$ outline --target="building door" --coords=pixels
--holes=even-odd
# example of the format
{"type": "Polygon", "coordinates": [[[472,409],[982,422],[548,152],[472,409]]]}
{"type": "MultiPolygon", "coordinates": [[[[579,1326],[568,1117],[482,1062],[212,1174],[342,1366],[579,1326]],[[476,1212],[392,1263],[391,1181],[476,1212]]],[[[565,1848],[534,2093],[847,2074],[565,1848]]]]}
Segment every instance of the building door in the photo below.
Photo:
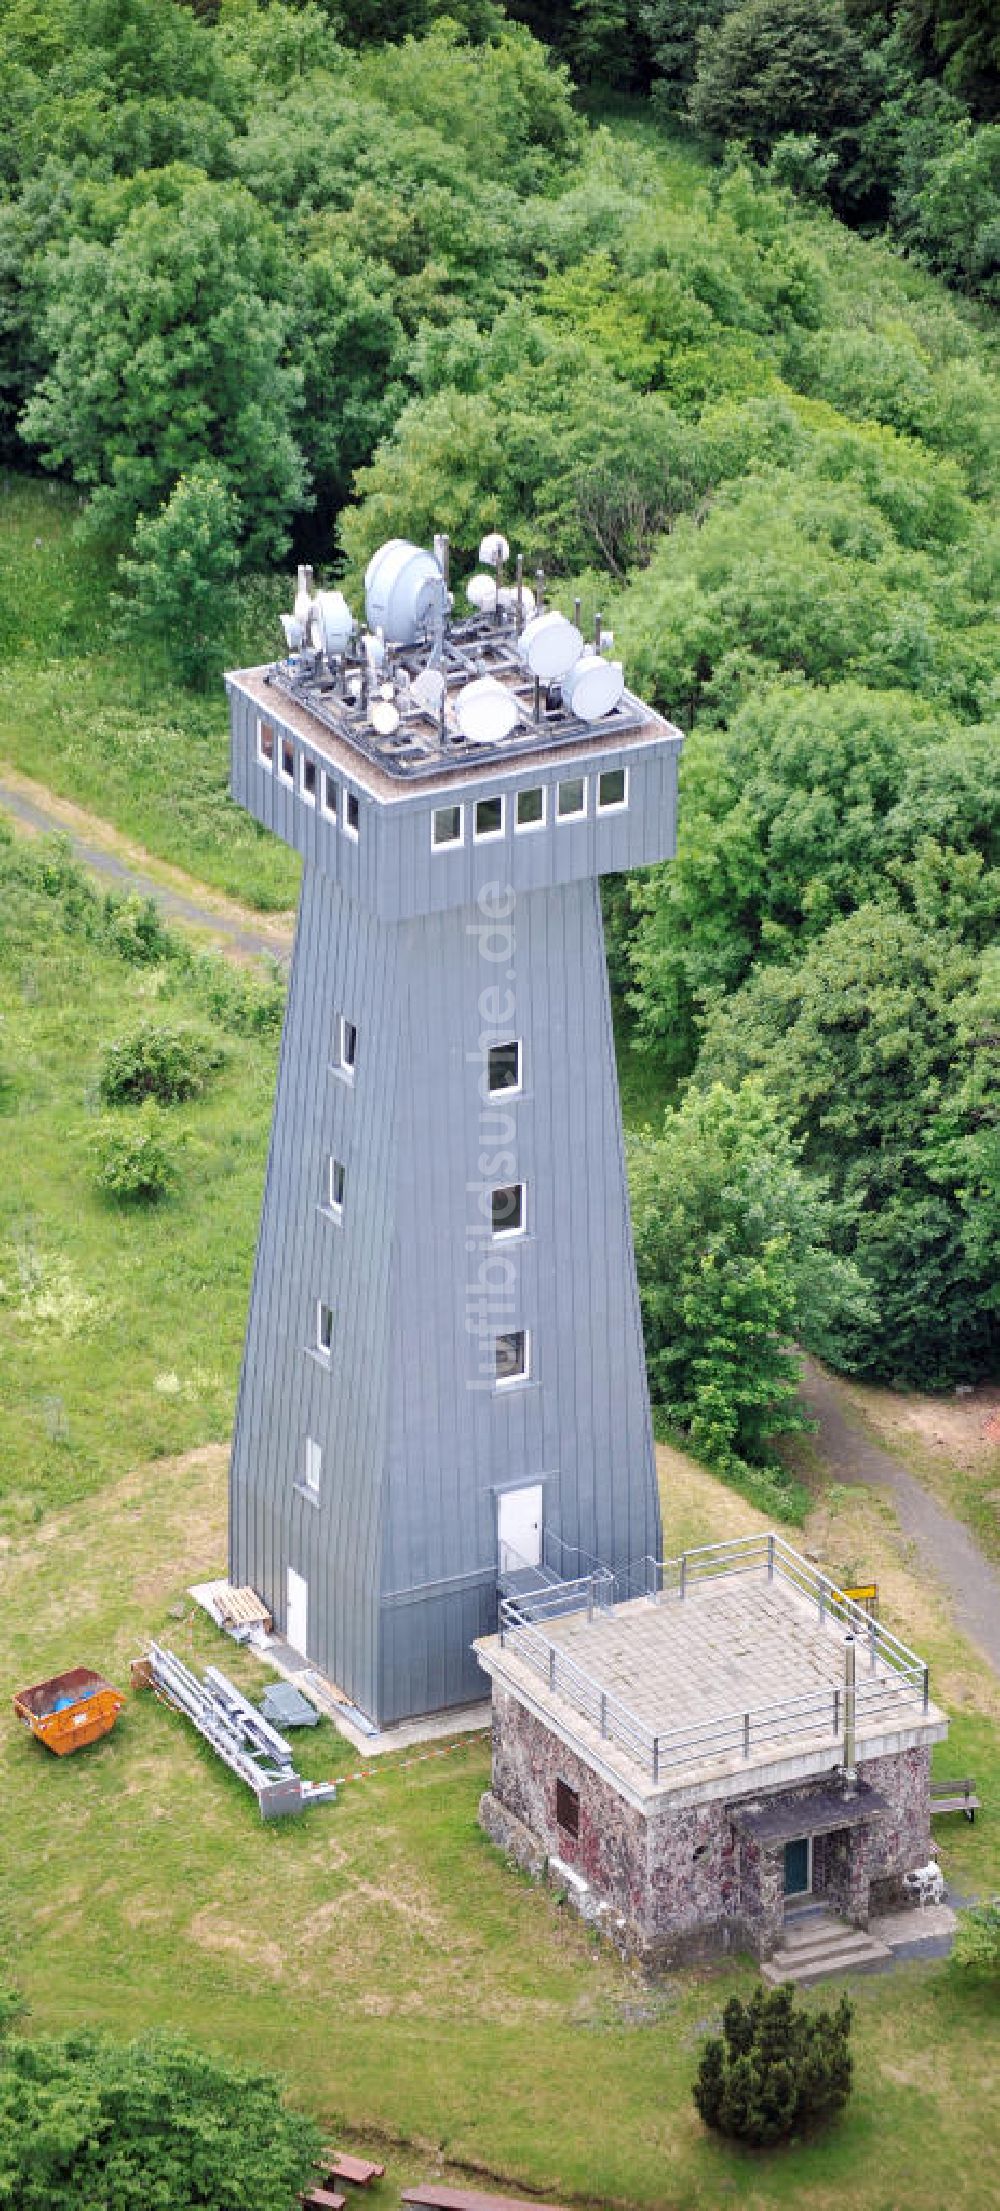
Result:
{"type": "Polygon", "coordinates": [[[306,1580],[289,1566],[287,1570],[286,1609],[286,1639],[293,1649],[303,1656],[307,1655],[308,1603],[308,1589],[306,1580]]]}
{"type": "Polygon", "coordinates": [[[535,1567],[541,1564],[542,1543],[543,1487],[541,1483],[501,1493],[498,1498],[498,1527],[499,1569],[502,1576],[523,1566],[535,1567]]]}
{"type": "Polygon", "coordinates": [[[786,1897],[793,1897],[809,1893],[812,1885],[811,1844],[809,1837],[795,1839],[786,1843],[784,1851],[784,1893],[786,1897]]]}

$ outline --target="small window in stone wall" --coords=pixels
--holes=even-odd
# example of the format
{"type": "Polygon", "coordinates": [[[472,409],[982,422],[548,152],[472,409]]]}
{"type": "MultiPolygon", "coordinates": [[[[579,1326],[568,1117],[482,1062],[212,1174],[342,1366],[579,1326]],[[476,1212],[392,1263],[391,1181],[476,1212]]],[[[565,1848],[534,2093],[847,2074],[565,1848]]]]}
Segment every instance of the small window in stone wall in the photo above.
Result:
{"type": "Polygon", "coordinates": [[[557,1825],[573,1838],[578,1837],[580,1804],[579,1793],[559,1778],[556,1784],[556,1811],[557,1825]]]}

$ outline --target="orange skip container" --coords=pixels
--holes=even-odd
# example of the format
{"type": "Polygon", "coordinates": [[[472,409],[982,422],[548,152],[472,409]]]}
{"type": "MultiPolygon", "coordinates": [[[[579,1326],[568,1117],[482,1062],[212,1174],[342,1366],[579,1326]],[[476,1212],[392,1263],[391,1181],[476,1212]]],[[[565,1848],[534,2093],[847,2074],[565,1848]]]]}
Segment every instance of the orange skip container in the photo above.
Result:
{"type": "Polygon", "coordinates": [[[124,1696],[98,1674],[86,1668],[77,1668],[15,1693],[13,1701],[15,1713],[46,1746],[60,1756],[86,1746],[111,1731],[125,1702],[124,1696]]]}

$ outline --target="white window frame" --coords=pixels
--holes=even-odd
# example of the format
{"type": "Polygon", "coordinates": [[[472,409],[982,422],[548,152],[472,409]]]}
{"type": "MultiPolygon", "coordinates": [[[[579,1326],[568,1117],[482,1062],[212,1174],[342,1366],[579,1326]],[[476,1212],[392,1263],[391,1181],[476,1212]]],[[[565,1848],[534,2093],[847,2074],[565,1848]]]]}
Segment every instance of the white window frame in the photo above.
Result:
{"type": "Polygon", "coordinates": [[[322,1299],[316,1299],[316,1331],[314,1348],[319,1356],[329,1364],[332,1354],[333,1330],[334,1320],[333,1309],[322,1299]],[[325,1341],[324,1320],[329,1322],[329,1342],[325,1341]]]}
{"type": "Polygon", "coordinates": [[[629,802],[629,766],[623,763],[616,768],[598,772],[596,779],[596,809],[599,814],[613,813],[627,810],[629,802]],[[604,774],[621,773],[624,778],[624,794],[621,800],[603,801],[601,797],[601,784],[604,774]]]}
{"type": "Polygon", "coordinates": [[[506,1336],[520,1336],[523,1341],[523,1362],[520,1371],[505,1376],[495,1375],[494,1386],[497,1391],[504,1391],[523,1386],[531,1380],[531,1331],[525,1327],[520,1329],[504,1329],[496,1332],[494,1338],[494,1366],[496,1362],[496,1347],[500,1338],[506,1336]]]}
{"type": "Polygon", "coordinates": [[[459,850],[465,843],[465,809],[462,803],[433,808],[431,815],[431,848],[433,853],[439,854],[459,850]],[[441,813],[458,813],[458,833],[456,837],[440,840],[435,839],[435,822],[441,813]]]}
{"type": "Polygon", "coordinates": [[[487,1079],[487,1095],[491,1098],[513,1097],[522,1095],[524,1086],[524,1051],[523,1040],[515,1037],[500,1040],[496,1045],[487,1047],[486,1075],[487,1079]],[[489,1064],[491,1052],[495,1050],[509,1049],[511,1045],[516,1047],[518,1056],[517,1067],[517,1082],[513,1085],[505,1085],[495,1088],[491,1087],[489,1064]]]}
{"type": "Polygon", "coordinates": [[[478,843],[498,841],[506,836],[507,809],[506,804],[506,793],[493,793],[485,794],[471,802],[473,811],[473,842],[478,843]],[[480,804],[492,804],[498,802],[500,809],[500,824],[498,828],[481,831],[476,823],[480,804]]]}
{"type": "Polygon", "coordinates": [[[299,788],[302,799],[306,805],[315,808],[317,803],[317,790],[319,779],[319,768],[313,757],[304,751],[299,754],[299,788]],[[306,786],[306,770],[310,765],[314,776],[314,786],[311,792],[306,786]]]}
{"type": "Polygon", "coordinates": [[[546,828],[548,820],[548,808],[549,786],[543,784],[539,786],[526,786],[515,794],[514,817],[515,834],[521,835],[536,833],[546,828]],[[542,810],[540,818],[536,821],[522,823],[518,817],[518,801],[528,791],[540,790],[542,802],[542,810]]]}
{"type": "Polygon", "coordinates": [[[321,809],[326,818],[337,821],[339,812],[338,795],[338,785],[336,779],[329,769],[323,769],[322,774],[322,786],[321,809]]]}
{"type": "Polygon", "coordinates": [[[312,1437],[307,1435],[304,1444],[302,1487],[310,1497],[318,1498],[320,1489],[323,1456],[322,1447],[312,1437]]]}
{"type": "Polygon", "coordinates": [[[360,830],[360,802],[357,795],[344,786],[344,802],[342,823],[344,834],[355,842],[359,842],[360,830]],[[350,818],[352,808],[357,817],[353,824],[350,818]]]}
{"type": "Polygon", "coordinates": [[[344,1207],[344,1198],[343,1193],[346,1187],[346,1166],[335,1155],[329,1154],[327,1164],[326,1209],[338,1220],[342,1218],[344,1207]],[[335,1197],[335,1177],[338,1171],[342,1179],[342,1194],[339,1200],[335,1197]]]}
{"type": "Polygon", "coordinates": [[[336,1017],[334,1070],[346,1081],[354,1083],[357,1051],[357,1025],[345,1014],[341,1013],[336,1017]],[[354,1059],[348,1059],[346,1053],[346,1029],[354,1030],[354,1059]]]}
{"type": "Polygon", "coordinates": [[[560,779],[555,786],[555,811],[557,825],[577,823],[587,818],[589,803],[589,777],[585,774],[568,776],[560,779]],[[583,797],[582,807],[570,813],[561,813],[559,803],[559,791],[567,785],[578,782],[582,785],[583,797]]]}
{"type": "Polygon", "coordinates": [[[294,787],[295,781],[295,747],[293,742],[286,734],[277,731],[278,749],[277,771],[280,779],[288,786],[294,787]],[[291,754],[291,766],[290,770],[285,767],[285,757],[286,745],[291,754]]]}
{"type": "Polygon", "coordinates": [[[505,1185],[492,1185],[490,1192],[490,1221],[493,1240],[517,1240],[527,1233],[527,1187],[524,1181],[505,1185]],[[493,1225],[493,1200],[498,1191],[516,1189],[520,1191],[520,1220],[516,1226],[497,1228],[493,1225]]]}
{"type": "Polygon", "coordinates": [[[278,741],[278,735],[273,722],[267,721],[265,717],[258,717],[256,726],[257,738],[257,762],[265,771],[273,774],[275,767],[275,757],[278,741]],[[263,742],[263,733],[266,727],[270,732],[272,748],[270,758],[266,753],[263,742]]]}

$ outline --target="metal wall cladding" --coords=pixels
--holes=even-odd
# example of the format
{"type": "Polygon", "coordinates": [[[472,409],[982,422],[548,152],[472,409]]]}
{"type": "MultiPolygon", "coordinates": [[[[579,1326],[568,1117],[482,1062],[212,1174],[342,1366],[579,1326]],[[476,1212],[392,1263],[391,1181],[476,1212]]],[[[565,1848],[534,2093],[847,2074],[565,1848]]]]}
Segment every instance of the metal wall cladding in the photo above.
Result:
{"type": "MultiPolygon", "coordinates": [[[[231,1477],[230,1574],[256,1587],[283,1628],[289,1566],[308,1582],[308,1658],[381,1724],[482,1695],[471,1641],[495,1626],[498,1493],[541,1482],[546,1531],[568,1547],[620,1570],[660,1550],[659,1517],[593,836],[626,837],[626,815],[547,829],[442,857],[431,851],[428,800],[386,824],[394,809],[364,799],[357,845],[256,761],[256,708],[234,693],[234,794],[306,855],[235,1433],[231,1477]],[[523,1381],[496,1387],[496,1334],[525,1332],[529,1369],[523,1381]],[[491,1191],[524,1184],[524,1233],[493,1237],[491,1191]],[[489,1093],[490,1044],[520,1043],[519,1090],[489,1093]],[[358,1032],[353,1075],[337,1065],[340,1018],[358,1032]],[[434,890],[454,863],[463,871],[461,903],[434,890]],[[317,1492],[306,1486],[306,1439],[323,1453],[317,1492]],[[330,1160],[344,1168],[343,1209],[330,1206],[330,1160]],[[400,918],[383,916],[390,854],[400,918]],[[320,1348],[320,1306],[332,1314],[329,1356],[320,1348]]],[[[675,756],[667,745],[641,764],[655,788],[656,857],[672,840],[675,756]]],[[[635,864],[616,841],[613,865],[635,864]]],[[[629,814],[638,791],[633,759],[629,814]]]]}
{"type": "Polygon", "coordinates": [[[335,882],[385,920],[394,921],[471,904],[498,875],[520,892],[640,867],[673,855],[676,842],[677,776],[681,737],[669,724],[653,725],[648,740],[601,744],[577,765],[565,761],[461,778],[435,790],[404,787],[385,804],[373,798],[362,780],[333,767],[319,737],[313,747],[281,721],[279,692],[268,715],[276,734],[276,764],[266,769],[258,757],[257,736],[260,709],[235,678],[230,678],[233,794],[237,802],[335,882]],[[433,846],[432,813],[450,803],[463,807],[463,837],[458,846],[433,846]],[[531,788],[545,791],[546,820],[543,828],[516,828],[516,793],[531,788]],[[628,771],[628,802],[620,810],[598,807],[600,774],[623,766],[628,771]],[[586,811],[579,819],[558,816],[557,787],[579,773],[586,777],[586,811]],[[504,800],[504,828],[500,837],[476,838],[476,802],[495,795],[504,800]],[[358,838],[346,834],[343,798],[348,790],[359,802],[358,838]],[[337,820],[323,806],[324,776],[332,773],[341,795],[337,820]],[[300,777],[305,756],[316,766],[316,800],[305,797],[300,777]],[[293,777],[284,778],[279,763],[282,737],[293,745],[293,777]]]}

